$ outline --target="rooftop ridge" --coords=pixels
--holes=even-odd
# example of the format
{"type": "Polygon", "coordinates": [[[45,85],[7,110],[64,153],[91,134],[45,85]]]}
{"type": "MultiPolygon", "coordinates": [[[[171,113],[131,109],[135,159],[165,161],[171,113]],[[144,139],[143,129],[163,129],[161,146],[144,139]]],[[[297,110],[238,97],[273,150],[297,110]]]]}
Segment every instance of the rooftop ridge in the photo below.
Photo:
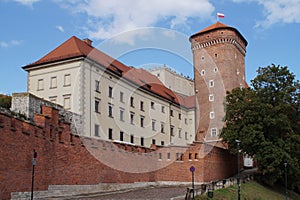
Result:
{"type": "Polygon", "coordinates": [[[51,63],[77,58],[89,59],[97,63],[118,76],[123,77],[127,80],[132,82],[138,86],[164,98],[177,104],[180,105],[181,102],[177,99],[173,91],[164,86],[162,82],[155,76],[148,71],[144,69],[140,68],[129,67],[116,59],[113,58],[96,48],[91,46],[91,42],[87,42],[76,37],[77,36],[73,36],[67,40],[50,52],[35,62],[23,67],[24,70],[28,71],[32,69],[32,67],[40,66],[51,63]],[[164,93],[167,92],[171,94],[172,98],[164,93]]]}
{"type": "Polygon", "coordinates": [[[149,71],[151,71],[149,72],[156,70],[162,69],[166,69],[166,70],[174,75],[178,76],[192,82],[194,81],[193,78],[189,77],[188,75],[184,75],[184,74],[180,72],[180,73],[174,69],[172,69],[172,68],[165,65],[161,65],[163,66],[154,66],[146,70],[149,71]]]}

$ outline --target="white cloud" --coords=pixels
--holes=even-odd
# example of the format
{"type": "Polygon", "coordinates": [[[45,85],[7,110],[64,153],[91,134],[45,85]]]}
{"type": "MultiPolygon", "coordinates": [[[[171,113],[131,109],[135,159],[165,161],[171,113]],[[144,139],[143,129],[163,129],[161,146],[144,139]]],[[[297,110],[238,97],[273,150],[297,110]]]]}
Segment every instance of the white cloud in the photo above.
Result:
{"type": "Polygon", "coordinates": [[[88,16],[87,25],[86,29],[89,37],[97,39],[106,39],[120,33],[143,27],[159,26],[160,23],[167,24],[170,28],[179,27],[183,27],[188,28],[189,20],[193,19],[202,20],[209,19],[214,11],[213,5],[207,0],[182,0],[174,2],[174,0],[121,0],[93,0],[79,1],[75,0],[63,1],[55,0],[58,2],[65,8],[72,10],[73,12],[82,13],[88,16]]]}
{"type": "Polygon", "coordinates": [[[22,4],[28,6],[32,6],[32,4],[37,2],[41,0],[14,0],[14,1],[22,4]]]}
{"type": "Polygon", "coordinates": [[[9,46],[7,42],[1,41],[0,42],[0,46],[4,48],[5,48],[9,46]]]}
{"type": "Polygon", "coordinates": [[[57,27],[56,25],[56,29],[60,31],[60,32],[64,32],[64,28],[62,26],[58,25],[57,27]]]}
{"type": "Polygon", "coordinates": [[[12,47],[13,46],[17,46],[21,44],[23,42],[20,40],[12,40],[8,42],[6,41],[0,41],[0,47],[5,48],[12,47]]]}
{"type": "Polygon", "coordinates": [[[255,2],[264,7],[263,14],[265,18],[265,19],[262,20],[257,22],[256,25],[257,28],[267,28],[274,24],[279,23],[300,23],[300,17],[299,19],[300,11],[300,0],[232,0],[235,2],[255,2]]]}

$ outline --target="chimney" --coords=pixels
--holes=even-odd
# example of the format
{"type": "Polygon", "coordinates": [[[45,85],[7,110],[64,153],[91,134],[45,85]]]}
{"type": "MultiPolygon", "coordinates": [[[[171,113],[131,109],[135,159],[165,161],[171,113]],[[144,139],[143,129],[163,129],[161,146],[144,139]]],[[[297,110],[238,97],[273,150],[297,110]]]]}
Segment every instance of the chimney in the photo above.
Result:
{"type": "Polygon", "coordinates": [[[90,46],[92,46],[92,40],[91,40],[87,38],[83,39],[84,42],[90,46]]]}

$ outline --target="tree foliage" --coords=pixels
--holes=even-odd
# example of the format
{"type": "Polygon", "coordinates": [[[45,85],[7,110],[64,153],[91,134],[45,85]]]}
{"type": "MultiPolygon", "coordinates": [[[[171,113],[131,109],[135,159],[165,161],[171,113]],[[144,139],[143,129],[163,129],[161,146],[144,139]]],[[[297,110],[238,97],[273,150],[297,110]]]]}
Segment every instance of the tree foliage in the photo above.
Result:
{"type": "Polygon", "coordinates": [[[300,189],[300,94],[300,86],[299,81],[295,80],[295,75],[289,71],[287,67],[275,66],[274,64],[263,68],[259,67],[257,77],[251,81],[251,87],[242,89],[238,88],[233,90],[227,94],[226,101],[226,113],[225,120],[226,126],[222,131],[221,136],[228,145],[231,152],[236,152],[236,139],[241,141],[241,149],[248,154],[254,156],[258,164],[258,170],[261,180],[265,183],[272,185],[277,182],[284,181],[284,167],[283,163],[287,163],[289,187],[300,189]]]}
{"type": "Polygon", "coordinates": [[[11,105],[11,96],[1,95],[0,96],[0,107],[8,109],[10,109],[11,105]]]}

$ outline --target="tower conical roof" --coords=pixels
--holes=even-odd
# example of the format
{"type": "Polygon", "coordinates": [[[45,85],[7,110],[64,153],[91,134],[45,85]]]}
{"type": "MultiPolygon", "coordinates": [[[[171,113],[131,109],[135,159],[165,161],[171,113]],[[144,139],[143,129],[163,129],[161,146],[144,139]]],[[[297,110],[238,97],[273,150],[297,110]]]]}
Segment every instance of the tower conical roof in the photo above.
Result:
{"type": "Polygon", "coordinates": [[[220,29],[230,29],[236,32],[242,39],[245,43],[246,45],[248,44],[246,40],[238,30],[232,27],[227,25],[220,22],[217,22],[213,24],[196,33],[191,36],[190,35],[190,39],[208,32],[220,29]]]}
{"type": "Polygon", "coordinates": [[[230,27],[222,23],[218,22],[215,22],[217,23],[210,25],[212,26],[209,26],[202,30],[197,33],[202,33],[207,32],[211,30],[222,28],[230,28],[230,27]]]}

